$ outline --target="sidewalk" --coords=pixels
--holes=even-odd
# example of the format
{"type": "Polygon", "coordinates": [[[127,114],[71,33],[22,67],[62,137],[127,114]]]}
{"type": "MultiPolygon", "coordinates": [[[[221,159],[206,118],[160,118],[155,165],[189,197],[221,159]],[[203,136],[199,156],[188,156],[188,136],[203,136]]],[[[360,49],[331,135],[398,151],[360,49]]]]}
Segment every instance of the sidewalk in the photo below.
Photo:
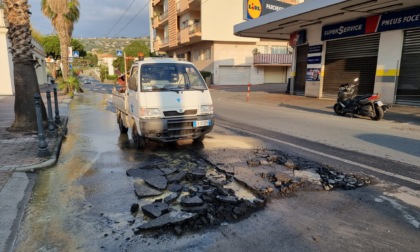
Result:
{"type": "MultiPolygon", "coordinates": [[[[226,86],[212,85],[210,86],[211,92],[218,92],[218,94],[229,99],[234,99],[240,102],[246,102],[252,104],[257,104],[271,106],[288,108],[323,114],[334,114],[333,107],[337,99],[329,98],[314,98],[292,95],[285,93],[287,87],[286,84],[263,84],[259,85],[251,85],[248,101],[247,101],[248,85],[234,85],[226,86]]],[[[420,126],[420,107],[408,106],[394,104],[390,110],[385,113],[383,120],[420,126]]]]}
{"type": "MultiPolygon", "coordinates": [[[[27,173],[41,168],[45,168],[54,165],[57,161],[60,151],[62,140],[65,134],[60,134],[49,136],[46,133],[46,140],[51,155],[43,158],[38,157],[38,136],[37,132],[31,132],[19,133],[6,131],[6,128],[10,127],[14,119],[14,96],[0,96],[0,198],[0,239],[0,251],[11,251],[18,227],[22,218],[25,207],[30,198],[32,189],[35,182],[36,175],[33,173],[27,173]]],[[[69,113],[69,104],[72,99],[61,92],[58,92],[57,97],[61,124],[58,131],[66,132],[69,113]]],[[[40,86],[40,92],[45,104],[47,110],[46,90],[51,90],[51,95],[52,110],[55,117],[55,109],[53,89],[56,85],[49,85],[45,84],[40,86]]]]}
{"type": "MultiPolygon", "coordinates": [[[[0,96],[0,148],[1,152],[0,161],[0,191],[4,185],[7,175],[14,171],[32,171],[39,168],[44,168],[52,165],[57,161],[63,135],[51,136],[46,135],[46,140],[51,155],[43,158],[38,157],[38,132],[10,132],[5,130],[10,127],[14,119],[14,96],[0,96]]],[[[66,128],[69,111],[69,103],[71,99],[59,91],[57,95],[59,106],[59,113],[62,123],[59,128],[66,128]]],[[[55,116],[54,96],[53,91],[54,85],[49,85],[45,84],[40,86],[40,92],[47,110],[46,90],[50,90],[53,115],[55,116]]]]}

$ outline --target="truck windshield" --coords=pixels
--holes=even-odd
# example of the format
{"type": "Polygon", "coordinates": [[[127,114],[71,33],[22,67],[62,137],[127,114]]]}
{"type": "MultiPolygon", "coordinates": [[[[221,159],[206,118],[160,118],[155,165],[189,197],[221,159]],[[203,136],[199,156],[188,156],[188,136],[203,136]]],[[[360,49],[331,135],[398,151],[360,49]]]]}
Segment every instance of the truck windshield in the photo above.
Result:
{"type": "Polygon", "coordinates": [[[178,63],[152,63],[148,64],[143,64],[141,67],[141,91],[175,91],[202,90],[206,90],[207,87],[201,75],[193,65],[178,63]]]}

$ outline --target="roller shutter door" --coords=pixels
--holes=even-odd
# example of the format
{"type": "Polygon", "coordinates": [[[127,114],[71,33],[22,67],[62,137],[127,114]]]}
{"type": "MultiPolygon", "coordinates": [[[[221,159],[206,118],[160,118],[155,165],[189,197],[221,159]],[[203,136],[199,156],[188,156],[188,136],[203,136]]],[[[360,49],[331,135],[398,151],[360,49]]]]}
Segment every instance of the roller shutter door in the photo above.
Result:
{"type": "Polygon", "coordinates": [[[355,78],[359,78],[359,85],[355,90],[355,94],[365,94],[372,93],[374,89],[375,78],[377,65],[377,59],[380,37],[380,33],[372,35],[348,38],[331,41],[327,41],[323,88],[323,97],[336,97],[340,85],[346,83],[352,83],[355,78]]]}
{"type": "Polygon", "coordinates": [[[307,66],[308,52],[309,46],[307,45],[297,46],[296,68],[296,76],[294,84],[294,93],[297,95],[301,95],[303,96],[305,92],[306,78],[307,66]]]}
{"type": "Polygon", "coordinates": [[[219,66],[219,84],[222,85],[246,85],[249,83],[250,79],[250,66],[219,66]]]}
{"type": "Polygon", "coordinates": [[[401,62],[400,74],[398,82],[397,92],[396,97],[396,103],[409,105],[413,105],[420,106],[420,29],[416,29],[412,30],[406,30],[404,33],[404,41],[401,62]]]}
{"type": "Polygon", "coordinates": [[[271,67],[265,66],[264,69],[264,83],[286,83],[286,71],[285,67],[280,66],[276,67],[271,67]]]}

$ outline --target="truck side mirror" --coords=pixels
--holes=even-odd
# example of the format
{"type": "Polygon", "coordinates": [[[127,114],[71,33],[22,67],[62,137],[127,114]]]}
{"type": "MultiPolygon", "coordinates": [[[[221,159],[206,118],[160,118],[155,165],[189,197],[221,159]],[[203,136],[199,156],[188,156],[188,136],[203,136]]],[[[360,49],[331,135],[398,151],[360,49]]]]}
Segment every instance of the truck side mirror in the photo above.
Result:
{"type": "Polygon", "coordinates": [[[133,76],[129,78],[128,81],[128,86],[130,90],[137,91],[137,84],[136,80],[133,76]]]}

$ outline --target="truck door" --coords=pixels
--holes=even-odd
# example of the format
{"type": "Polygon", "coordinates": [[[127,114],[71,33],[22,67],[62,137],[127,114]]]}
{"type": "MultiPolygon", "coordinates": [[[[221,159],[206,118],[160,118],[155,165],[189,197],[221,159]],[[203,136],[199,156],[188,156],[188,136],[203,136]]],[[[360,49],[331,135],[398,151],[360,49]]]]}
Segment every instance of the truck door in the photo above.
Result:
{"type": "Polygon", "coordinates": [[[139,106],[138,93],[139,89],[138,80],[139,71],[138,70],[138,66],[134,66],[131,70],[130,76],[128,80],[128,108],[130,113],[134,116],[138,118],[139,116],[139,106]]]}

